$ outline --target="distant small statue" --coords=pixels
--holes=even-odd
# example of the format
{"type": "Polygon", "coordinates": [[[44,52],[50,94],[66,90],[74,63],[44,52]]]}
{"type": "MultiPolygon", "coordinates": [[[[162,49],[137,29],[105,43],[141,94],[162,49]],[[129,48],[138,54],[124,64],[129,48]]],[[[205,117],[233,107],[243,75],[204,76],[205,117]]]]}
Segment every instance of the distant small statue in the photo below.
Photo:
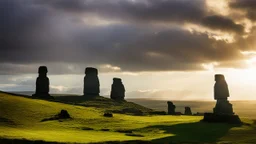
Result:
{"type": "Polygon", "coordinates": [[[192,112],[190,107],[185,107],[185,110],[184,115],[192,115],[192,112]]]}
{"type": "Polygon", "coordinates": [[[125,94],[125,88],[123,84],[121,79],[119,78],[113,78],[113,83],[111,89],[111,93],[110,95],[111,99],[118,100],[124,100],[125,94]]]}
{"type": "Polygon", "coordinates": [[[176,106],[172,103],[174,102],[169,101],[167,102],[168,106],[168,114],[171,115],[175,115],[176,114],[175,110],[176,106]]]}
{"type": "Polygon", "coordinates": [[[47,73],[48,71],[46,66],[40,66],[38,70],[39,76],[37,77],[36,84],[36,90],[35,94],[32,95],[32,96],[40,98],[54,98],[49,95],[49,87],[50,83],[48,77],[47,78],[47,73]]]}
{"type": "Polygon", "coordinates": [[[85,74],[86,74],[84,78],[84,91],[83,91],[85,96],[99,96],[100,90],[100,85],[98,77],[98,70],[96,68],[88,67],[85,70],[85,74]]]}
{"type": "Polygon", "coordinates": [[[214,99],[218,101],[217,102],[216,105],[214,109],[214,113],[219,114],[234,114],[233,111],[232,104],[229,103],[228,98],[230,96],[229,93],[228,85],[227,84],[224,75],[220,74],[216,74],[215,77],[215,82],[216,80],[214,87],[214,99]]]}

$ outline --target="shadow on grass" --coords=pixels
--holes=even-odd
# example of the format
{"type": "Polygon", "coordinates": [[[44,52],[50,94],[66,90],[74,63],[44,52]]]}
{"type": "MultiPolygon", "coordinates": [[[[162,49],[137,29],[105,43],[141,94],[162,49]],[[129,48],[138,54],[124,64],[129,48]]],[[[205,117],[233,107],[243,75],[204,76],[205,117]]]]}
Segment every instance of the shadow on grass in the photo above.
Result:
{"type": "Polygon", "coordinates": [[[218,123],[209,123],[201,122],[198,122],[194,123],[186,123],[167,126],[165,125],[160,125],[148,127],[146,128],[152,128],[166,131],[163,133],[168,134],[174,134],[174,136],[170,136],[158,139],[155,139],[151,141],[154,143],[164,143],[168,142],[181,143],[187,142],[192,143],[208,143],[217,142],[221,137],[225,136],[232,127],[238,127],[239,125],[230,124],[218,123]]]}

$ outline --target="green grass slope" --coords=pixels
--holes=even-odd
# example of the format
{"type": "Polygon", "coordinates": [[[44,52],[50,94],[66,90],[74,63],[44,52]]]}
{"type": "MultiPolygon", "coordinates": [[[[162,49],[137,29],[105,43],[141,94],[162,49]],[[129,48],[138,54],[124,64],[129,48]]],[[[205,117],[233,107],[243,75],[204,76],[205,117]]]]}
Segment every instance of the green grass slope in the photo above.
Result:
{"type": "Polygon", "coordinates": [[[77,96],[53,96],[55,97],[55,101],[64,102],[62,103],[72,104],[89,107],[93,107],[97,109],[102,110],[109,111],[115,113],[127,114],[136,115],[146,115],[153,111],[153,110],[150,109],[140,105],[136,104],[132,102],[122,101],[117,101],[107,98],[100,96],[95,97],[77,96]]]}
{"type": "Polygon", "coordinates": [[[256,142],[255,134],[256,134],[255,126],[253,121],[247,120],[247,124],[242,126],[229,125],[225,124],[212,124],[198,122],[203,118],[196,116],[137,116],[121,114],[114,114],[114,117],[110,118],[103,117],[104,108],[99,108],[73,105],[50,101],[26,98],[3,93],[0,93],[0,138],[5,139],[14,139],[41,140],[51,142],[76,143],[97,143],[113,141],[125,141],[140,140],[161,143],[165,143],[170,141],[178,143],[183,142],[209,143],[222,142],[247,143],[256,142]],[[50,117],[58,113],[62,109],[66,109],[71,115],[72,119],[64,120],[57,120],[41,122],[42,119],[50,117]]]}

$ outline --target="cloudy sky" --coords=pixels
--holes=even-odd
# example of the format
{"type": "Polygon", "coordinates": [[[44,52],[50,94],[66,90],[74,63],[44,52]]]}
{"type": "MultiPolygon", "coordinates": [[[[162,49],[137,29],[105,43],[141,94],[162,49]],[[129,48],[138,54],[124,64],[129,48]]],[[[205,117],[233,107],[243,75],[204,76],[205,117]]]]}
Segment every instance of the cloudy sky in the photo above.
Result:
{"type": "Polygon", "coordinates": [[[143,98],[187,100],[213,100],[214,74],[219,73],[225,74],[230,90],[232,100],[241,100],[256,99],[256,44],[255,40],[256,34],[256,0],[103,0],[0,0],[0,90],[9,91],[33,91],[35,87],[35,80],[37,76],[37,70],[40,65],[47,65],[51,86],[51,93],[71,93],[82,94],[84,68],[90,66],[98,68],[101,87],[101,95],[109,95],[111,85],[113,77],[121,77],[125,86],[127,98],[143,98]]]}

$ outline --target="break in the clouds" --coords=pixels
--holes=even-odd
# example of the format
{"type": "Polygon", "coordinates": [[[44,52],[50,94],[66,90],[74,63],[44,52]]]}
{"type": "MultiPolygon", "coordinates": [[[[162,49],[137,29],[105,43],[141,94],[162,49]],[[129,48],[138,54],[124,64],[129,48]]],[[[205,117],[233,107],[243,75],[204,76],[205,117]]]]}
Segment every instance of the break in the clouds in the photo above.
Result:
{"type": "MultiPolygon", "coordinates": [[[[255,51],[255,45],[248,45],[255,33],[252,30],[246,33],[244,23],[235,19],[228,15],[220,15],[210,10],[206,0],[103,0],[18,0],[0,0],[0,31],[0,74],[9,74],[34,73],[39,65],[47,65],[52,74],[83,74],[85,66],[93,66],[99,68],[101,72],[107,72],[111,71],[120,72],[165,71],[181,71],[204,70],[206,65],[216,63],[218,67],[239,68],[243,67],[243,62],[247,57],[242,52],[246,50],[255,51]],[[228,42],[225,37],[231,37],[234,41],[228,42]],[[190,27],[191,25],[196,26],[196,29],[190,27]]],[[[253,16],[255,4],[252,0],[246,0],[250,5],[243,1],[231,1],[228,5],[231,10],[236,10],[238,9],[247,13],[244,18],[248,17],[250,21],[255,20],[253,16]]]]}

